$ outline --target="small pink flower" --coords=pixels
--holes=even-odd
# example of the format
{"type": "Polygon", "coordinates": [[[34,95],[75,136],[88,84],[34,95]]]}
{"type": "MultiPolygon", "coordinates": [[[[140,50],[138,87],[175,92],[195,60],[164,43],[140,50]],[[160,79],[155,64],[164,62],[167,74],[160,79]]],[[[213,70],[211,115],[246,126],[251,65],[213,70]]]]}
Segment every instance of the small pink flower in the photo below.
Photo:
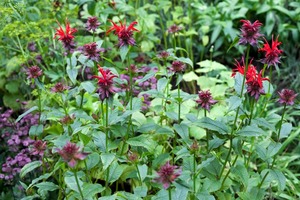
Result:
{"type": "Polygon", "coordinates": [[[293,105],[294,103],[294,101],[298,94],[293,91],[294,90],[286,89],[282,89],[281,92],[278,92],[279,96],[278,102],[281,104],[289,105],[293,105]]]}
{"type": "Polygon", "coordinates": [[[163,184],[164,189],[168,189],[171,183],[172,184],[175,180],[175,179],[179,177],[181,174],[181,169],[177,166],[170,165],[169,160],[165,165],[161,166],[160,170],[157,172],[158,176],[158,177],[153,180],[156,182],[158,182],[163,184]]]}
{"type": "Polygon", "coordinates": [[[205,91],[200,91],[198,95],[199,97],[199,99],[195,101],[203,108],[208,111],[210,111],[210,106],[216,104],[217,102],[217,101],[213,99],[209,90],[205,91]]]}
{"type": "Polygon", "coordinates": [[[80,152],[80,147],[76,146],[76,144],[69,142],[67,142],[65,146],[61,149],[58,150],[58,153],[63,159],[65,161],[68,163],[69,167],[74,168],[77,163],[78,160],[84,160],[89,153],[80,152]]]}

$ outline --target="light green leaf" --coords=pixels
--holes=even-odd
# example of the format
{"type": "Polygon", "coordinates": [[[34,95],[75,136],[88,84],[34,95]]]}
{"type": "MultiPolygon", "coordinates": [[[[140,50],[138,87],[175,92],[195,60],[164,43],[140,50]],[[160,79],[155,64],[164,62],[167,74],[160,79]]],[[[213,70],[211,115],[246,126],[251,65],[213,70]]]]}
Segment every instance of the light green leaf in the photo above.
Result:
{"type": "Polygon", "coordinates": [[[134,189],[134,194],[140,197],[146,197],[147,195],[148,188],[147,187],[143,185],[144,186],[139,186],[135,188],[134,189]]]}
{"type": "Polygon", "coordinates": [[[83,196],[87,199],[92,199],[94,198],[96,194],[101,193],[105,189],[102,185],[95,183],[97,184],[85,183],[84,182],[82,190],[83,194],[83,196]]]}
{"type": "Polygon", "coordinates": [[[38,189],[39,187],[39,190],[50,191],[54,191],[60,188],[59,187],[59,186],[55,184],[52,182],[42,182],[35,185],[38,189]]]}
{"type": "Polygon", "coordinates": [[[35,161],[31,162],[27,164],[21,169],[20,173],[20,177],[23,178],[24,178],[24,176],[28,173],[41,166],[42,164],[42,162],[40,161],[35,161]]]}
{"type": "Polygon", "coordinates": [[[190,72],[184,74],[183,76],[183,80],[187,82],[192,82],[190,81],[198,80],[199,77],[196,75],[194,71],[190,71],[190,72]]]}
{"type": "Polygon", "coordinates": [[[106,137],[104,133],[102,132],[95,132],[93,135],[93,139],[96,146],[99,147],[102,152],[105,152],[106,148],[106,137]]]}
{"type": "Polygon", "coordinates": [[[119,178],[122,174],[124,169],[125,168],[121,166],[116,162],[118,161],[116,161],[112,163],[109,169],[108,182],[111,183],[112,183],[119,179],[119,178]]]}
{"type": "Polygon", "coordinates": [[[239,179],[237,180],[240,180],[246,188],[248,186],[249,176],[247,170],[244,165],[239,164],[237,165],[236,166],[232,168],[232,173],[238,177],[239,179]]]}
{"type": "MultiPolygon", "coordinates": [[[[238,93],[236,94],[241,94],[242,88],[243,78],[244,76],[239,73],[236,73],[234,79],[235,79],[235,83],[234,85],[235,91],[238,93]]],[[[246,88],[244,84],[243,93],[244,95],[246,92],[246,88]]]]}
{"type": "Polygon", "coordinates": [[[182,124],[174,124],[174,128],[175,130],[185,142],[188,142],[189,140],[189,128],[186,124],[180,123],[182,124]]]}
{"type": "Polygon", "coordinates": [[[278,184],[278,188],[281,192],[282,191],[285,189],[286,185],[286,178],[282,172],[277,169],[272,169],[271,171],[270,169],[270,174],[273,178],[273,180],[275,180],[278,184]]]}
{"type": "Polygon", "coordinates": [[[16,119],[15,123],[19,122],[23,117],[32,112],[38,109],[38,106],[34,106],[22,114],[16,119]]]}
{"type": "Polygon", "coordinates": [[[99,162],[100,161],[100,157],[98,153],[94,152],[88,155],[86,161],[88,171],[89,170],[96,166],[99,162]]]}
{"type": "Polygon", "coordinates": [[[101,159],[103,166],[103,170],[106,170],[108,167],[113,161],[115,157],[115,154],[111,153],[102,153],[100,157],[101,157],[101,159]]]}
{"type": "Polygon", "coordinates": [[[91,81],[84,81],[86,82],[81,82],[81,87],[86,91],[91,94],[95,91],[96,88],[95,87],[92,83],[91,81]]]}
{"type": "Polygon", "coordinates": [[[141,177],[140,176],[142,182],[143,180],[144,182],[144,178],[145,179],[147,175],[148,169],[147,165],[143,164],[145,165],[139,165],[137,166],[141,177]]]}
{"type": "Polygon", "coordinates": [[[67,72],[68,76],[74,85],[75,83],[76,85],[76,80],[78,73],[78,69],[74,68],[70,69],[67,69],[67,72]]]}
{"type": "Polygon", "coordinates": [[[291,123],[286,123],[282,124],[282,126],[280,132],[280,137],[278,138],[282,139],[280,138],[285,138],[289,136],[292,130],[292,128],[293,128],[291,123]]]}
{"type": "Polygon", "coordinates": [[[196,196],[198,200],[215,200],[214,196],[209,194],[209,192],[205,191],[203,191],[198,193],[197,192],[196,196]]]}
{"type": "Polygon", "coordinates": [[[207,117],[205,117],[201,119],[194,123],[197,125],[201,127],[202,128],[207,128],[207,129],[219,132],[219,133],[224,135],[229,133],[229,128],[224,123],[219,121],[213,120],[207,117]]]}
{"type": "Polygon", "coordinates": [[[267,135],[267,132],[254,125],[249,125],[251,126],[247,126],[243,128],[237,132],[237,135],[241,136],[250,137],[255,137],[260,136],[267,135]]]}
{"type": "Polygon", "coordinates": [[[120,49],[120,56],[123,63],[124,61],[125,60],[127,55],[129,51],[129,47],[127,45],[123,45],[125,46],[120,47],[119,51],[120,49]]]}
{"type": "Polygon", "coordinates": [[[229,106],[228,111],[230,111],[234,110],[240,106],[242,102],[242,99],[240,97],[236,96],[231,96],[230,98],[225,101],[227,101],[229,105],[227,106],[229,106]]]}

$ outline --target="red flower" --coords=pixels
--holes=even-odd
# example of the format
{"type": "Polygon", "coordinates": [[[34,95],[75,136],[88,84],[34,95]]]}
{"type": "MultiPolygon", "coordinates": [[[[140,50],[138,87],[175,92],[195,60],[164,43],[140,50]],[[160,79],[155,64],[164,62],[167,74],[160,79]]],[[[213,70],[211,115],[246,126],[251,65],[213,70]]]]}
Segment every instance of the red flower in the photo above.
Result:
{"type": "Polygon", "coordinates": [[[253,46],[257,46],[258,42],[258,38],[262,36],[259,32],[260,27],[264,24],[260,23],[257,19],[252,25],[251,22],[248,20],[240,20],[243,24],[241,30],[241,37],[239,41],[239,44],[244,44],[244,45],[248,43],[253,46]]]}
{"type": "Polygon", "coordinates": [[[269,65],[267,66],[274,65],[274,66],[281,62],[278,60],[280,59],[280,55],[283,51],[277,48],[281,43],[282,42],[278,42],[278,36],[274,42],[273,37],[272,35],[272,44],[271,47],[265,38],[264,37],[265,42],[266,42],[263,47],[264,48],[259,49],[259,51],[264,51],[265,53],[265,57],[266,58],[262,59],[263,64],[264,63],[269,65]]]}
{"type": "Polygon", "coordinates": [[[179,61],[173,61],[172,63],[171,70],[176,73],[176,72],[179,73],[184,71],[186,67],[186,66],[183,62],[179,61]]]}
{"type": "Polygon", "coordinates": [[[73,34],[78,31],[74,28],[72,28],[71,29],[70,24],[66,18],[66,22],[65,29],[64,31],[61,25],[60,25],[58,21],[57,22],[59,26],[59,27],[56,31],[54,38],[59,37],[58,40],[60,40],[63,44],[64,48],[70,52],[72,52],[74,50],[75,46],[75,44],[73,40],[74,39],[74,35],[73,34]]]}
{"type": "Polygon", "coordinates": [[[28,68],[27,71],[28,79],[32,78],[36,78],[40,77],[43,73],[43,71],[37,66],[32,66],[28,68]]]}
{"type": "Polygon", "coordinates": [[[159,176],[160,177],[155,178],[154,181],[162,183],[164,188],[167,189],[169,188],[170,184],[174,182],[176,178],[180,176],[181,172],[181,168],[180,170],[178,166],[176,166],[170,165],[169,160],[165,165],[161,166],[160,170],[157,172],[159,176]]]}
{"type": "Polygon", "coordinates": [[[199,97],[199,99],[195,101],[201,106],[201,107],[208,111],[210,111],[210,106],[216,104],[217,102],[217,101],[213,99],[209,90],[205,91],[200,91],[198,95],[199,97]]]}
{"type": "Polygon", "coordinates": [[[278,92],[280,98],[279,98],[278,102],[281,104],[289,105],[293,105],[294,104],[294,100],[298,94],[294,94],[296,93],[292,90],[286,89],[282,89],[281,92],[278,92]]]}
{"type": "Polygon", "coordinates": [[[98,83],[99,87],[98,91],[100,96],[100,98],[102,101],[107,98],[111,97],[116,91],[116,89],[114,88],[112,79],[118,76],[112,74],[110,70],[109,69],[103,70],[100,65],[98,65],[98,69],[102,76],[97,76],[95,75],[92,77],[98,79],[98,83]]]}
{"type": "Polygon", "coordinates": [[[81,147],[77,147],[76,144],[69,142],[67,142],[67,143],[63,148],[58,151],[58,153],[68,164],[71,168],[75,167],[77,160],[84,160],[88,154],[88,153],[79,152],[80,148],[81,147]]]}
{"type": "Polygon", "coordinates": [[[133,31],[139,32],[140,31],[133,27],[138,23],[136,21],[132,22],[127,28],[126,26],[126,22],[125,20],[124,25],[120,20],[120,25],[118,25],[111,20],[109,20],[113,25],[113,26],[109,28],[109,30],[105,33],[108,34],[113,31],[114,31],[117,36],[118,36],[119,42],[118,46],[120,47],[129,45],[133,46],[135,45],[135,41],[133,37],[133,31]]]}
{"type": "Polygon", "coordinates": [[[257,74],[246,81],[247,87],[247,92],[251,95],[249,96],[254,96],[254,97],[257,101],[262,93],[263,96],[265,93],[263,86],[263,80],[268,80],[267,78],[263,78],[262,75],[262,71],[259,71],[261,72],[257,74]]]}
{"type": "MultiPolygon", "coordinates": [[[[248,65],[247,73],[246,76],[246,80],[250,81],[252,78],[256,76],[257,72],[256,68],[252,64],[252,59],[251,59],[248,65]]],[[[242,75],[244,76],[245,72],[245,67],[244,58],[242,58],[242,64],[244,65],[242,65],[236,60],[235,59],[236,63],[235,66],[238,68],[234,69],[233,70],[232,77],[234,77],[236,73],[237,72],[238,72],[242,75]]]]}

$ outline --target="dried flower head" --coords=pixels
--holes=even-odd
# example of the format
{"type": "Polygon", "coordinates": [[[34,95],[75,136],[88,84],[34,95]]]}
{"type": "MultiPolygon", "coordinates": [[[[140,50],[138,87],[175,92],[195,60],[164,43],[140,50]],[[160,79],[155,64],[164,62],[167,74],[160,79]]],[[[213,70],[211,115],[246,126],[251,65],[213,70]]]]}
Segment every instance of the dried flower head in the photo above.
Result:
{"type": "Polygon", "coordinates": [[[69,167],[74,168],[77,163],[78,160],[84,160],[89,153],[80,152],[80,147],[76,146],[76,144],[69,142],[67,142],[65,146],[63,148],[58,150],[58,154],[68,163],[69,167]]]}
{"type": "Polygon", "coordinates": [[[289,105],[293,105],[294,103],[294,101],[298,94],[293,91],[294,90],[286,89],[282,89],[281,92],[278,92],[279,96],[278,102],[281,104],[289,105]]]}
{"type": "Polygon", "coordinates": [[[132,22],[127,28],[126,26],[126,22],[125,20],[124,25],[120,20],[120,25],[115,24],[112,20],[108,20],[113,24],[113,26],[109,28],[109,30],[105,33],[108,34],[113,31],[115,32],[115,33],[118,37],[119,41],[118,45],[119,47],[126,46],[130,45],[133,46],[135,45],[135,41],[133,37],[133,33],[134,31],[138,32],[140,31],[133,27],[138,23],[136,21],[132,22]]]}
{"type": "Polygon", "coordinates": [[[239,41],[239,44],[243,44],[244,45],[249,44],[253,46],[257,46],[258,42],[258,39],[263,35],[259,33],[260,29],[260,27],[264,24],[260,23],[257,19],[253,24],[248,20],[240,20],[243,24],[241,30],[241,37],[239,41]]]}
{"type": "Polygon", "coordinates": [[[199,97],[200,98],[196,100],[196,104],[197,103],[203,108],[208,111],[210,111],[210,106],[216,104],[217,102],[217,101],[213,99],[209,90],[205,91],[199,91],[198,95],[199,97]]]}
{"type": "Polygon", "coordinates": [[[171,70],[176,73],[184,72],[184,71],[186,67],[186,66],[183,62],[179,61],[173,61],[172,63],[171,70]]]}
{"type": "Polygon", "coordinates": [[[54,37],[55,39],[58,35],[58,41],[59,39],[62,43],[64,47],[68,52],[69,53],[71,53],[75,50],[74,35],[72,35],[78,31],[74,28],[72,28],[71,29],[70,24],[66,18],[66,20],[65,31],[59,23],[60,22],[57,22],[60,28],[56,29],[56,32],[54,37]]]}
{"type": "Polygon", "coordinates": [[[273,35],[272,38],[272,43],[271,47],[265,38],[264,37],[265,43],[263,46],[264,47],[258,50],[261,51],[265,52],[265,58],[261,60],[263,63],[268,65],[269,66],[273,65],[274,66],[280,63],[280,56],[283,51],[277,48],[281,43],[282,42],[278,42],[278,36],[275,41],[274,39],[273,41],[273,35]]]}
{"type": "Polygon", "coordinates": [[[27,69],[27,73],[28,79],[32,78],[36,78],[40,77],[43,73],[43,71],[37,66],[32,66],[27,69]]]}
{"type": "Polygon", "coordinates": [[[175,24],[171,25],[168,29],[168,32],[172,34],[178,33],[181,29],[182,31],[182,27],[179,26],[175,24]]]}
{"type": "Polygon", "coordinates": [[[103,76],[97,76],[95,75],[92,77],[98,79],[98,86],[99,86],[98,90],[100,98],[103,102],[103,100],[111,97],[116,91],[115,87],[113,85],[113,78],[118,77],[112,73],[109,69],[104,70],[100,65],[98,65],[98,69],[100,73],[103,76]]]}
{"type": "Polygon", "coordinates": [[[89,17],[86,23],[86,29],[89,31],[93,31],[94,33],[96,29],[100,26],[100,22],[98,21],[97,17],[89,17]]]}
{"type": "Polygon", "coordinates": [[[163,184],[164,189],[168,189],[171,184],[175,181],[175,179],[181,175],[181,169],[177,166],[170,165],[169,160],[165,165],[161,166],[158,172],[158,177],[153,180],[155,181],[163,184]]]}

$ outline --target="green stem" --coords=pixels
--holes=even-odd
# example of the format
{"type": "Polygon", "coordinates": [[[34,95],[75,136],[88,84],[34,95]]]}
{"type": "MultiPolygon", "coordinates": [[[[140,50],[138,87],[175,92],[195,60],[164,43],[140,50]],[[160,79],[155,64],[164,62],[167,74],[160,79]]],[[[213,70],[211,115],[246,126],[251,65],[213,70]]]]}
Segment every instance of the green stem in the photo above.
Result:
{"type": "Polygon", "coordinates": [[[105,141],[106,145],[105,143],[106,147],[106,153],[108,153],[108,99],[106,99],[106,105],[105,120],[105,131],[106,139],[105,141]]]}
{"type": "Polygon", "coordinates": [[[172,195],[171,188],[169,188],[168,191],[169,200],[172,200],[172,195]]]}
{"type": "MultiPolygon", "coordinates": [[[[206,130],[206,143],[207,153],[209,153],[209,134],[208,129],[204,129],[206,130]]],[[[207,111],[208,110],[204,109],[204,117],[207,117],[207,111]]]]}
{"type": "Polygon", "coordinates": [[[278,142],[280,139],[280,134],[282,126],[283,119],[286,111],[286,104],[284,104],[283,112],[281,118],[280,122],[279,123],[279,129],[277,135],[278,142]]]}
{"type": "Polygon", "coordinates": [[[194,153],[194,157],[193,168],[193,189],[194,197],[196,194],[196,176],[197,178],[196,173],[196,153],[194,153]]]}
{"type": "Polygon", "coordinates": [[[137,172],[140,183],[140,185],[142,185],[142,181],[141,177],[137,164],[135,164],[135,165],[137,172]]]}
{"type": "Polygon", "coordinates": [[[181,104],[180,89],[180,83],[178,83],[178,122],[180,125],[181,121],[181,117],[180,119],[181,113],[181,104]]]}
{"type": "Polygon", "coordinates": [[[84,198],[81,188],[79,184],[79,182],[77,174],[77,168],[74,172],[75,179],[79,192],[82,199],[83,200],[84,200],[84,198]]]}

